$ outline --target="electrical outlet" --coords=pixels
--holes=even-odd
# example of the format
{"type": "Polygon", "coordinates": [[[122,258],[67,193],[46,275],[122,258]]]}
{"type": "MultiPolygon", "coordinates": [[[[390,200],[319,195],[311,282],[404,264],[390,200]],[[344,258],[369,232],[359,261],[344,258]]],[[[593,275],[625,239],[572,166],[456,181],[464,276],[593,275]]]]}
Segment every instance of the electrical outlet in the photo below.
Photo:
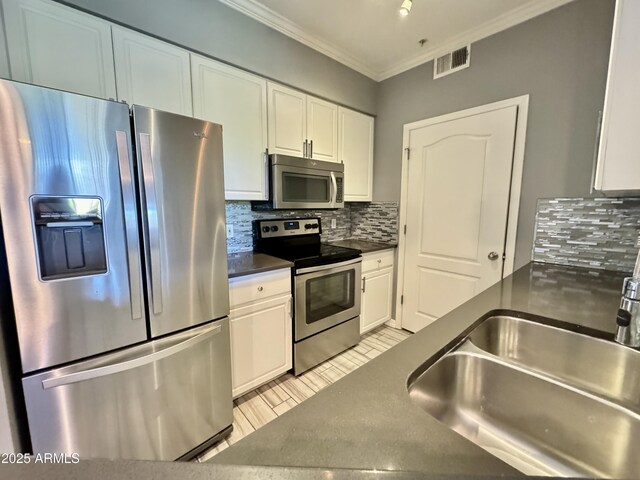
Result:
{"type": "Polygon", "coordinates": [[[226,226],[227,232],[226,236],[228,237],[226,238],[234,238],[234,229],[233,224],[227,224],[226,226]]]}
{"type": "Polygon", "coordinates": [[[335,218],[334,218],[332,219],[331,220],[331,228],[334,229],[337,227],[337,222],[335,218]]]}

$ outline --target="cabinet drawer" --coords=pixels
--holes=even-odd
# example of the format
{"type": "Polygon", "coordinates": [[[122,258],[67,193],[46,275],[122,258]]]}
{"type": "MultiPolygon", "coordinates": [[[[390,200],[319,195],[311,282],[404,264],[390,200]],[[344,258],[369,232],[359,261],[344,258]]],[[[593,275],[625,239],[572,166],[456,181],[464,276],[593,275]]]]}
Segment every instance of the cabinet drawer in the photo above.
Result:
{"type": "Polygon", "coordinates": [[[377,270],[388,267],[393,266],[394,262],[394,249],[380,251],[368,253],[363,255],[362,272],[364,273],[377,270]]]}
{"type": "Polygon", "coordinates": [[[258,301],[279,295],[287,294],[291,294],[291,272],[289,268],[275,271],[244,276],[230,279],[229,284],[230,306],[231,308],[251,302],[258,301]]]}

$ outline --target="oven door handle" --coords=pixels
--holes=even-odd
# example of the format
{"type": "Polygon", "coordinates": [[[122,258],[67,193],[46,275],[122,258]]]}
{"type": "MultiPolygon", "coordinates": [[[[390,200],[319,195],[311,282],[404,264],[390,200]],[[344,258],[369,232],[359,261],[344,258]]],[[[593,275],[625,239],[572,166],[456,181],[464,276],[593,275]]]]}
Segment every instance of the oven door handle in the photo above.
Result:
{"type": "Polygon", "coordinates": [[[296,270],[295,274],[298,275],[316,272],[326,270],[330,270],[354,264],[362,262],[362,256],[357,258],[337,263],[333,263],[299,269],[296,270]]]}

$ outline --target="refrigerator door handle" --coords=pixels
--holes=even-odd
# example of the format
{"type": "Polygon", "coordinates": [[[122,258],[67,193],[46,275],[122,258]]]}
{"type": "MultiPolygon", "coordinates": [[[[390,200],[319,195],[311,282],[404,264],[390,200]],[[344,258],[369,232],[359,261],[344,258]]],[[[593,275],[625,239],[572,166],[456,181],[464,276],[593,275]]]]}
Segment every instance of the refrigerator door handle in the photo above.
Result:
{"type": "Polygon", "coordinates": [[[158,204],[156,196],[155,183],[155,178],[151,153],[151,144],[150,135],[146,133],[140,133],[140,151],[143,167],[143,172],[145,191],[148,235],[149,239],[150,268],[151,284],[150,292],[152,299],[152,307],[154,315],[160,315],[162,312],[162,291],[159,228],[158,204]]]}
{"type": "Polygon", "coordinates": [[[57,377],[48,378],[42,381],[42,387],[44,390],[98,378],[134,369],[160,360],[176,354],[189,348],[220,333],[223,328],[218,324],[203,332],[201,331],[187,339],[167,347],[158,351],[135,358],[112,364],[86,370],[71,373],[57,377]]]}
{"type": "Polygon", "coordinates": [[[119,164],[119,170],[122,188],[122,193],[125,221],[125,231],[128,256],[129,281],[130,287],[131,316],[133,320],[141,319],[143,315],[142,310],[142,293],[140,269],[140,257],[136,213],[136,204],[129,152],[127,133],[123,131],[116,131],[117,152],[119,164]]]}

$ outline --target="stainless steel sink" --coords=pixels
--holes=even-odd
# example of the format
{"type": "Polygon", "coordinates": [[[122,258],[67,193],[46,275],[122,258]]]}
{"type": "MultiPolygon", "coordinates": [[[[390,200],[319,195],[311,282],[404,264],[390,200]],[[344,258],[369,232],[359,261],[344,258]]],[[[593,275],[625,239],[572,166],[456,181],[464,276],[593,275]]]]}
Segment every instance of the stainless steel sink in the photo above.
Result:
{"type": "Polygon", "coordinates": [[[554,377],[559,380],[612,400],[640,413],[640,352],[622,346],[618,344],[527,320],[508,316],[496,316],[487,319],[469,335],[468,340],[482,350],[525,367],[554,377]]]}
{"type": "Polygon", "coordinates": [[[639,353],[613,343],[516,318],[500,316],[487,319],[454,350],[446,354],[413,380],[408,388],[411,399],[434,418],[522,472],[533,475],[614,478],[640,478],[640,456],[635,453],[640,442],[639,387],[636,378],[640,373],[639,353]]]}

